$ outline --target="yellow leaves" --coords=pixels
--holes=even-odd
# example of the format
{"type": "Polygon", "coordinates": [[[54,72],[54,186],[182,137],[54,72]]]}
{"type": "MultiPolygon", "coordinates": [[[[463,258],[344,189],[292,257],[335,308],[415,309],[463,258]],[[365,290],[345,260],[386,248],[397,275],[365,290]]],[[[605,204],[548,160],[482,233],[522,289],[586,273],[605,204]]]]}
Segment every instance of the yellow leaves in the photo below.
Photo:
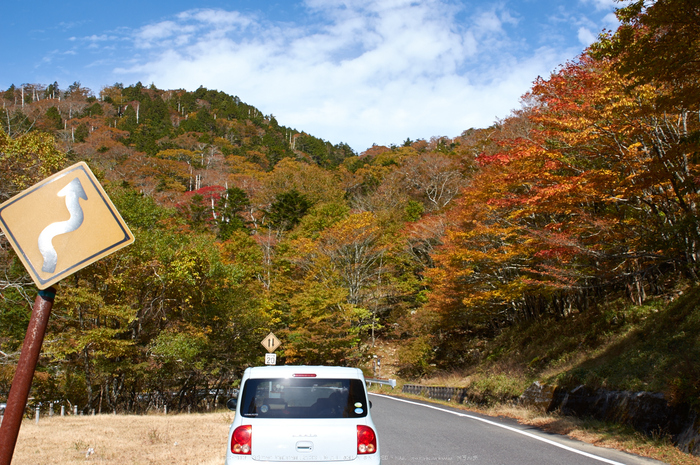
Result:
{"type": "Polygon", "coordinates": [[[157,153],[156,157],[163,159],[178,161],[182,161],[186,162],[191,163],[198,161],[201,155],[194,152],[190,150],[182,149],[167,149],[161,151],[157,153]]]}
{"type": "Polygon", "coordinates": [[[49,338],[45,344],[47,352],[56,359],[64,359],[73,355],[89,352],[96,356],[113,357],[122,357],[131,351],[135,342],[130,338],[125,338],[124,334],[128,332],[128,325],[134,321],[136,317],[135,312],[128,305],[107,304],[99,293],[86,287],[84,282],[82,287],[63,287],[54,305],[52,326],[59,326],[61,330],[52,329],[53,336],[49,338]]]}
{"type": "Polygon", "coordinates": [[[197,263],[196,257],[191,253],[189,254],[181,254],[170,263],[169,270],[169,277],[170,281],[169,286],[180,282],[185,282],[191,285],[195,285],[200,278],[199,272],[196,267],[197,263]]]}
{"type": "Polygon", "coordinates": [[[0,194],[8,197],[47,177],[62,168],[65,161],[65,155],[56,148],[54,139],[51,135],[44,133],[32,132],[21,135],[13,139],[8,136],[4,131],[0,130],[0,184],[3,190],[0,194]]]}
{"type": "Polygon", "coordinates": [[[283,349],[288,361],[311,363],[343,363],[355,352],[358,342],[357,335],[361,321],[369,316],[368,311],[347,302],[347,290],[329,283],[320,282],[307,278],[303,283],[303,290],[294,294],[290,299],[293,317],[285,337],[287,341],[283,349]]]}
{"type": "Polygon", "coordinates": [[[348,218],[340,221],[327,230],[323,235],[326,240],[332,241],[338,243],[348,242],[347,243],[361,242],[369,238],[375,237],[379,233],[380,229],[375,223],[375,215],[370,212],[363,212],[350,215],[348,218]]]}
{"type": "Polygon", "coordinates": [[[126,99],[123,95],[123,89],[118,86],[108,86],[103,88],[100,92],[100,96],[103,101],[106,97],[111,99],[114,103],[120,105],[126,103],[126,99]]]}
{"type": "Polygon", "coordinates": [[[315,241],[310,238],[305,237],[301,237],[291,241],[291,245],[290,249],[293,251],[295,256],[303,257],[314,254],[316,251],[316,245],[315,241]]]}
{"type": "Polygon", "coordinates": [[[268,187],[266,195],[271,198],[278,194],[295,190],[307,197],[313,204],[328,202],[341,201],[344,196],[344,191],[339,186],[334,174],[316,165],[304,163],[287,158],[283,158],[275,166],[273,170],[265,176],[265,183],[268,187]]]}
{"type": "Polygon", "coordinates": [[[521,301],[523,296],[527,291],[528,286],[522,279],[518,279],[505,283],[501,283],[483,290],[473,290],[461,300],[466,307],[474,309],[477,312],[487,312],[496,307],[502,307],[511,305],[512,303],[521,301]]]}

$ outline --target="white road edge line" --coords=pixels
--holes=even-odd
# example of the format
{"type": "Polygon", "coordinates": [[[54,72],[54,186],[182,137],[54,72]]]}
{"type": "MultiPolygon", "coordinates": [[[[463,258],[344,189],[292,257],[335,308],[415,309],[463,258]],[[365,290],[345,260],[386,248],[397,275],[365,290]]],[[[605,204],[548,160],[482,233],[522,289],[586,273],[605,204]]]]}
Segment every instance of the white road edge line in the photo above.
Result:
{"type": "Polygon", "coordinates": [[[372,395],[406,403],[424,407],[479,421],[485,423],[515,432],[568,451],[591,458],[598,461],[614,465],[625,465],[625,464],[588,453],[530,433],[492,421],[477,417],[472,415],[456,412],[438,407],[389,396],[373,393],[369,393],[372,395]]]}

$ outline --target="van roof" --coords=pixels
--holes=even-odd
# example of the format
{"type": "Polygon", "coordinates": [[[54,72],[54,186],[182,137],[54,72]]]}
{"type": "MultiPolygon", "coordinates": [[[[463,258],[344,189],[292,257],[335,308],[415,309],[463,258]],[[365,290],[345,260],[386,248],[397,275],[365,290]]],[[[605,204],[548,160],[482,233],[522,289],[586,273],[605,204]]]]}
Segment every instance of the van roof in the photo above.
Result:
{"type": "Polygon", "coordinates": [[[364,376],[361,370],[357,368],[333,366],[305,366],[284,365],[280,366],[264,366],[247,368],[244,373],[244,377],[253,378],[291,378],[297,376],[302,377],[332,378],[353,379],[362,379],[364,382],[364,376]]]}

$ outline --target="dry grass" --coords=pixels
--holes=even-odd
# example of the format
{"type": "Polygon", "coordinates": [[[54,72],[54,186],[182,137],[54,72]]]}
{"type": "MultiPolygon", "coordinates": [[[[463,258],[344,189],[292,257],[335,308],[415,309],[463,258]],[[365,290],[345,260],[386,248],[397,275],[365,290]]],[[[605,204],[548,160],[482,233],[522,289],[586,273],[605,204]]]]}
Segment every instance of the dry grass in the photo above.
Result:
{"type": "Polygon", "coordinates": [[[601,447],[611,448],[654,459],[667,463],[677,465],[700,465],[700,457],[696,457],[681,451],[674,446],[668,438],[648,438],[630,428],[605,423],[592,420],[584,420],[572,417],[544,413],[519,407],[501,405],[487,410],[483,412],[493,416],[503,416],[517,419],[520,423],[535,426],[545,431],[567,436],[574,439],[601,447]]]}
{"type": "Polygon", "coordinates": [[[13,457],[13,464],[23,465],[74,464],[88,463],[129,465],[146,464],[220,464],[224,462],[228,429],[233,417],[227,410],[216,413],[171,415],[110,415],[53,417],[41,419],[38,426],[33,420],[25,420],[22,425],[13,457]]]}

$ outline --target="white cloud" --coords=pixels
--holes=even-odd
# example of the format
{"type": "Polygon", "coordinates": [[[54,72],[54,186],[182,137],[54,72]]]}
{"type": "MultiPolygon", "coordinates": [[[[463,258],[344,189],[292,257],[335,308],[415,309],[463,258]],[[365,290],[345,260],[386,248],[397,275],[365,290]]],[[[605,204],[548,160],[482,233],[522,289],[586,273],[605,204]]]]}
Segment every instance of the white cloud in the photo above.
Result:
{"type": "Polygon", "coordinates": [[[609,29],[614,31],[615,30],[619,27],[620,23],[615,14],[616,13],[609,13],[603,18],[602,25],[605,27],[609,29]]]}
{"type": "Polygon", "coordinates": [[[594,5],[597,11],[605,11],[616,8],[622,6],[617,0],[584,0],[584,3],[590,3],[594,5]]]}
{"type": "MultiPolygon", "coordinates": [[[[347,142],[358,152],[374,144],[400,143],[408,137],[412,139],[443,135],[453,137],[471,127],[485,127],[509,113],[537,76],[545,74],[572,57],[570,52],[541,48],[518,58],[514,52],[515,39],[509,37],[508,26],[518,23],[508,11],[499,7],[473,12],[467,21],[457,19],[458,8],[441,0],[410,1],[405,0],[307,0],[305,4],[310,14],[324,18],[325,22],[307,26],[290,23],[272,23],[236,12],[213,10],[195,10],[184,12],[173,19],[144,27],[133,36],[135,46],[150,54],[133,66],[118,70],[122,74],[162,88],[183,88],[194,90],[201,85],[232,94],[276,117],[280,124],[297,128],[334,143],[347,142]]],[[[580,28],[579,40],[590,40],[588,29],[580,28]]]]}
{"type": "Polygon", "coordinates": [[[597,35],[593,33],[588,29],[584,27],[580,27],[578,30],[578,39],[582,45],[587,46],[591,44],[597,40],[597,35]]]}

